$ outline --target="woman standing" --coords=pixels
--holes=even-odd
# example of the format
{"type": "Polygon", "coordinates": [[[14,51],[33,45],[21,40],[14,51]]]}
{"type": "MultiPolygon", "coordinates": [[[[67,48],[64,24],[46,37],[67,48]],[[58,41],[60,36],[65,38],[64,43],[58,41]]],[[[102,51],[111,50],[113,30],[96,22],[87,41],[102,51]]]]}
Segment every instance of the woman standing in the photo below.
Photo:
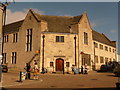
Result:
{"type": "Polygon", "coordinates": [[[36,62],[33,68],[34,72],[34,78],[35,80],[39,79],[38,74],[39,76],[39,69],[37,64],[36,62]]]}

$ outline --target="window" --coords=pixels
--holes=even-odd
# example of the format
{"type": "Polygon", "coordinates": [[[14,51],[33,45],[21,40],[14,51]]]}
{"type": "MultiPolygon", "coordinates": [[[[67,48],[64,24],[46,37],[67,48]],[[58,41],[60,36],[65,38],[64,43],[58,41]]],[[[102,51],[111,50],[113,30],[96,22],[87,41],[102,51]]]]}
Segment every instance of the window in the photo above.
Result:
{"type": "Polygon", "coordinates": [[[16,34],[13,34],[13,43],[17,42],[18,37],[18,33],[14,33],[16,34]]]}
{"type": "Polygon", "coordinates": [[[12,52],[12,64],[16,64],[17,54],[16,52],[12,52]]]}
{"type": "Polygon", "coordinates": [[[26,51],[32,51],[32,29],[27,29],[26,36],[26,51]]]}
{"type": "Polygon", "coordinates": [[[64,36],[56,36],[56,42],[64,42],[64,36]]]}
{"type": "Polygon", "coordinates": [[[98,48],[98,43],[94,42],[95,48],[98,48]]]}
{"type": "Polygon", "coordinates": [[[6,53],[3,53],[3,55],[2,64],[6,64],[6,53]]]}
{"type": "Polygon", "coordinates": [[[95,55],[95,63],[98,63],[98,57],[99,56],[95,55]]]}
{"type": "Polygon", "coordinates": [[[110,57],[110,62],[112,60],[110,57]]]}
{"type": "Polygon", "coordinates": [[[66,67],[69,67],[70,65],[70,63],[68,62],[66,62],[66,67]]]}
{"type": "Polygon", "coordinates": [[[109,48],[110,53],[111,52],[111,48],[109,48]]]}
{"type": "Polygon", "coordinates": [[[7,35],[5,35],[3,40],[5,44],[7,41],[8,43],[8,40],[9,36],[7,35]]]}
{"type": "Polygon", "coordinates": [[[88,44],[88,35],[85,31],[84,34],[84,44],[88,44]]]}
{"type": "Polygon", "coordinates": [[[105,51],[108,51],[108,47],[106,45],[105,47],[105,51]]]}
{"type": "Polygon", "coordinates": [[[115,52],[114,48],[113,50],[113,54],[115,52]]]}
{"type": "Polygon", "coordinates": [[[88,64],[86,65],[90,66],[91,65],[90,58],[90,54],[82,54],[82,65],[88,64]]]}
{"type": "Polygon", "coordinates": [[[50,67],[53,67],[53,62],[50,62],[50,67]]]}
{"type": "Polygon", "coordinates": [[[107,63],[108,62],[108,58],[106,56],[105,58],[105,62],[107,63]]]}
{"type": "Polygon", "coordinates": [[[100,44],[100,49],[103,50],[103,45],[100,44]]]}
{"type": "Polygon", "coordinates": [[[101,55],[100,58],[100,63],[104,63],[104,59],[101,55]]]}

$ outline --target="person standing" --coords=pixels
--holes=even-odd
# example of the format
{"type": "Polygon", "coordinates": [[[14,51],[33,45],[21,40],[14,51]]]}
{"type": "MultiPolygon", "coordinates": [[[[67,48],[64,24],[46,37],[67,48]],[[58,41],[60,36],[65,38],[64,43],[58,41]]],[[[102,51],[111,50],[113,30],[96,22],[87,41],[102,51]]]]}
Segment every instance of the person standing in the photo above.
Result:
{"type": "Polygon", "coordinates": [[[74,65],[72,65],[72,73],[74,73],[74,65]]]}
{"type": "Polygon", "coordinates": [[[84,74],[88,74],[88,72],[87,63],[84,68],[84,74]]]}
{"type": "Polygon", "coordinates": [[[29,63],[26,63],[26,68],[25,69],[27,73],[26,75],[26,79],[30,79],[30,75],[31,77],[30,72],[31,67],[29,63]]]}
{"type": "Polygon", "coordinates": [[[37,64],[36,62],[33,68],[34,72],[34,79],[37,80],[39,79],[38,75],[39,73],[39,69],[37,64]]]}
{"type": "Polygon", "coordinates": [[[81,66],[81,74],[83,74],[83,66],[81,66]]]}

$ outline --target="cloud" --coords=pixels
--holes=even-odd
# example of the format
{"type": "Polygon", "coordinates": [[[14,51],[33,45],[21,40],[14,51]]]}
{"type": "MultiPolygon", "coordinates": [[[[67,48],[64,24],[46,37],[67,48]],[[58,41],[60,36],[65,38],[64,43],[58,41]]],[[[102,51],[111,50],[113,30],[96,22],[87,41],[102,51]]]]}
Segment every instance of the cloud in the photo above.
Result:
{"type": "MultiPolygon", "coordinates": [[[[24,19],[26,15],[29,10],[30,9],[25,9],[22,11],[17,11],[13,12],[9,9],[7,9],[6,22],[6,24],[14,22],[21,20],[23,20],[24,19]]],[[[33,11],[37,12],[35,13],[43,14],[44,12],[37,9],[33,9],[33,11]]]]}
{"type": "Polygon", "coordinates": [[[6,24],[18,21],[24,19],[27,13],[24,9],[24,11],[19,11],[13,12],[9,9],[7,9],[6,22],[6,24]]]}

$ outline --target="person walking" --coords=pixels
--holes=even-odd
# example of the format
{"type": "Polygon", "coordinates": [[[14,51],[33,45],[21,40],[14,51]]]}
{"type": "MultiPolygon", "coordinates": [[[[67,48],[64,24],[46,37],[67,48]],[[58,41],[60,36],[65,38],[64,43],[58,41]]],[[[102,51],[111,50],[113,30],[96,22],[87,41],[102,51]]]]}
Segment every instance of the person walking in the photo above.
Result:
{"type": "Polygon", "coordinates": [[[30,79],[31,73],[30,75],[30,71],[31,67],[29,63],[26,63],[26,68],[23,69],[25,69],[27,73],[26,74],[26,79],[30,79]]]}
{"type": "Polygon", "coordinates": [[[33,68],[34,74],[34,79],[37,80],[39,79],[38,74],[39,76],[39,69],[37,64],[36,62],[33,68]]]}

